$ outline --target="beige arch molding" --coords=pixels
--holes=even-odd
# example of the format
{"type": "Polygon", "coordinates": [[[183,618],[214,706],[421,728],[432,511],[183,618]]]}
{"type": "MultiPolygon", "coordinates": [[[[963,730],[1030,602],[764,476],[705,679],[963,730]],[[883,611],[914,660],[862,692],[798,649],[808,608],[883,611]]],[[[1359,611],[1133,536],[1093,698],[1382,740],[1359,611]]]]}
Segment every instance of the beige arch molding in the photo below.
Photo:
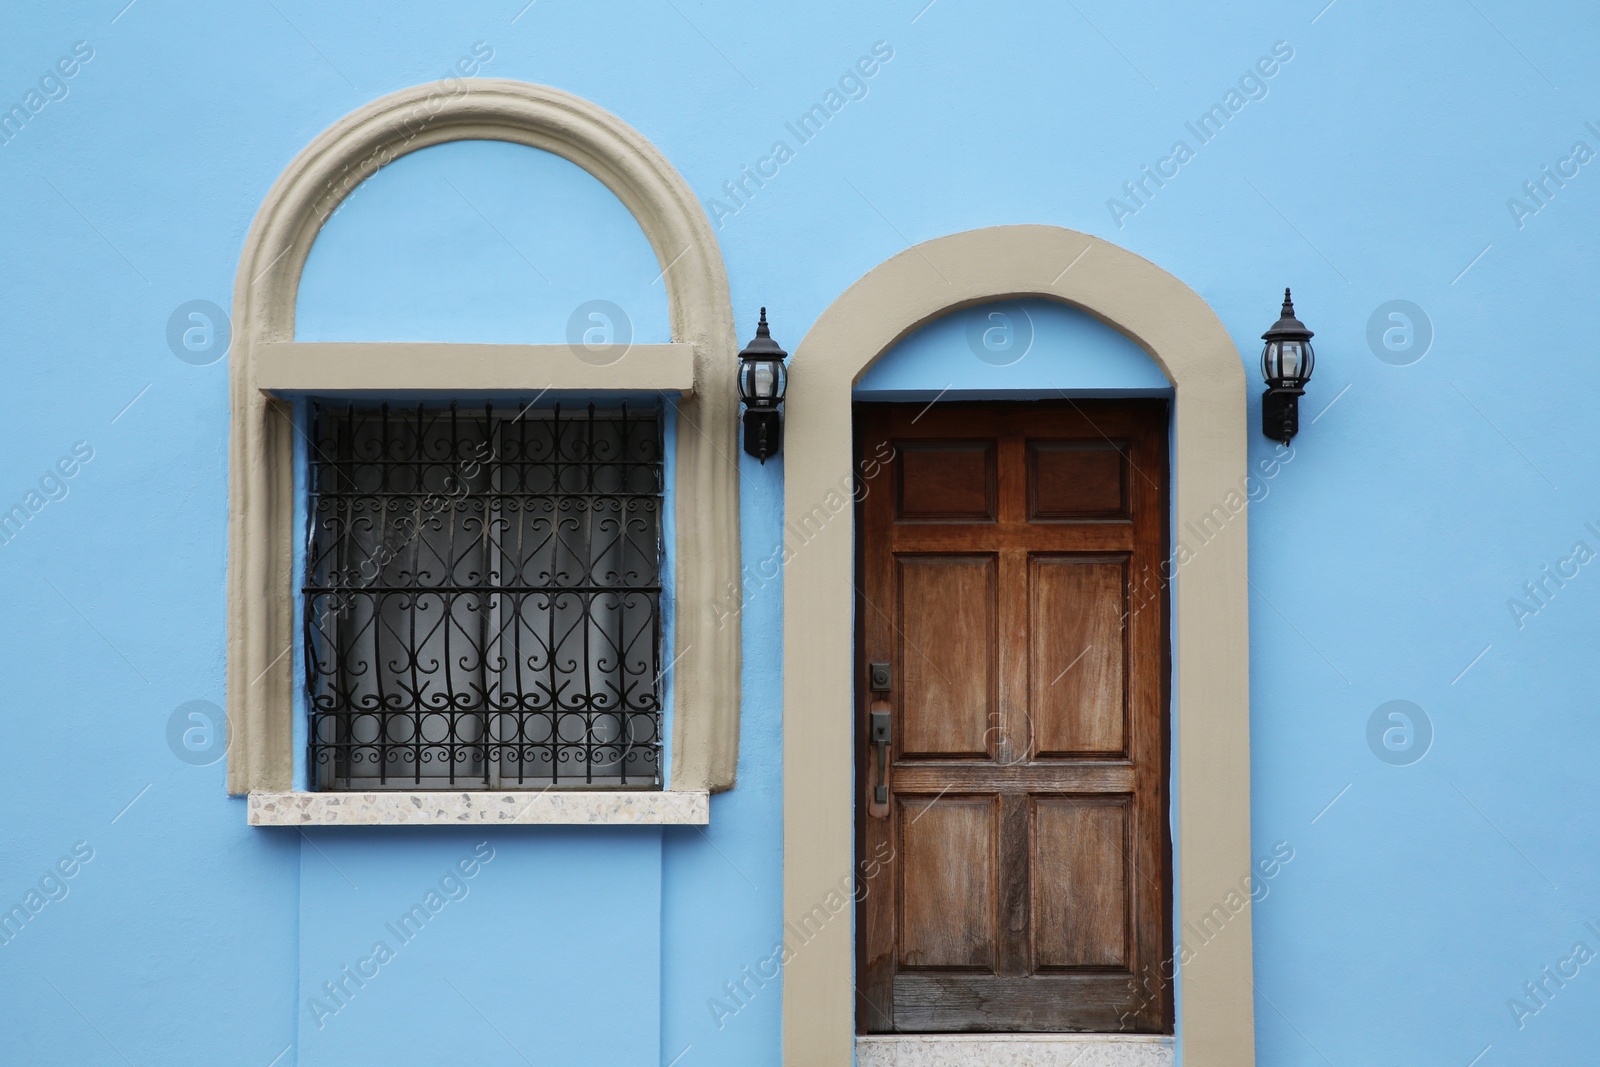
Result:
{"type": "MultiPolygon", "coordinates": [[[[1179,530],[1240,490],[1247,471],[1245,379],[1239,354],[1217,316],[1195,292],[1154,264],[1098,238],[1062,228],[1032,225],[983,228],[925,242],[877,266],[835,300],[807,333],[795,354],[786,404],[786,449],[803,460],[786,466],[785,509],[791,518],[811,511],[851,477],[851,388],[877,359],[916,328],[953,310],[989,301],[1029,297],[1057,300],[1088,312],[1131,337],[1158,362],[1174,386],[1174,527],[1179,530]]],[[[1231,894],[1250,869],[1247,572],[1247,536],[1243,514],[1175,569],[1173,615],[1176,866],[1181,897],[1173,922],[1182,943],[1184,918],[1200,916],[1231,894]]],[[[850,874],[853,858],[852,714],[853,516],[848,508],[802,544],[790,535],[784,585],[784,906],[790,932],[850,874]]],[[[1246,908],[1214,941],[1198,946],[1182,969],[1180,1040],[1187,1067],[1247,1067],[1254,1062],[1250,911],[1246,908]]],[[[800,947],[784,970],[784,1062],[792,1067],[850,1067],[854,1047],[852,924],[836,920],[800,947]]]]}
{"type": "Polygon", "coordinates": [[[234,296],[231,383],[227,702],[230,743],[228,785],[230,793],[287,791],[292,784],[292,644],[299,639],[293,609],[293,434],[286,404],[264,388],[292,391],[325,386],[330,355],[362,368],[368,389],[423,390],[450,378],[440,358],[456,361],[473,387],[602,389],[628,386],[616,367],[590,367],[564,346],[322,345],[316,353],[293,344],[297,290],[304,264],[322,224],[361,181],[401,155],[444,142],[477,138],[513,142],[559,154],[593,174],[617,195],[645,232],[661,266],[669,303],[672,345],[636,346],[630,358],[665,362],[647,377],[674,381],[680,390],[676,455],[674,723],[670,754],[671,792],[701,793],[731,788],[736,770],[740,692],[739,627],[719,624],[712,606],[738,585],[739,564],[735,369],[737,345],[726,273],[710,223],[686,181],[643,136],[615,115],[561,90],[509,80],[473,79],[419,85],[376,100],[337,122],[301,151],[271,188],[252,225],[239,266],[234,296]]]}

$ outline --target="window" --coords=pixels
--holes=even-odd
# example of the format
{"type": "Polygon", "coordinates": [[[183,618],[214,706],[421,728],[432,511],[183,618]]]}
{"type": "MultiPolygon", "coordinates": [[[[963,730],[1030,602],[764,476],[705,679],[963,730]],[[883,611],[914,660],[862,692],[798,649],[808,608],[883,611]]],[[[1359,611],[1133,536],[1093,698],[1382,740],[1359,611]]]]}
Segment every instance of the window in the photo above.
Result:
{"type": "MultiPolygon", "coordinates": [[[[227,710],[229,793],[248,794],[251,825],[459,825],[465,822],[580,825],[705,824],[711,794],[734,786],[739,746],[741,628],[722,609],[740,582],[738,443],[737,338],[718,242],[694,191],[647,139],[607,110],[554,88],[501,80],[469,81],[466,91],[441,95],[436,85],[414,86],[375,100],[333,124],[296,156],[265,196],[246,241],[235,288],[230,384],[227,710]],[[419,398],[533,395],[541,391],[595,398],[661,395],[669,407],[626,416],[651,425],[659,464],[661,427],[672,418],[672,602],[660,605],[661,552],[655,553],[656,580],[623,578],[591,591],[625,628],[645,601],[652,605],[648,631],[615,630],[628,653],[615,667],[584,659],[544,673],[541,692],[520,659],[496,659],[538,627],[506,616],[542,594],[503,584],[386,590],[349,580],[299,574],[295,451],[305,427],[291,416],[305,397],[372,410],[361,398],[388,398],[412,415],[419,398]],[[668,306],[669,341],[636,341],[596,362],[570,340],[530,337],[528,343],[300,340],[296,335],[298,290],[307,256],[323,224],[357,182],[405,154],[453,140],[502,140],[560,154],[604,183],[633,215],[655,253],[668,306]],[[351,599],[342,622],[335,605],[320,661],[332,673],[313,691],[331,702],[370,697],[367,720],[330,720],[326,732],[296,741],[296,699],[307,685],[291,651],[307,647],[307,620],[298,600],[306,587],[351,599]],[[402,674],[414,636],[419,654],[435,654],[428,630],[405,630],[406,595],[418,609],[430,599],[444,629],[437,639],[441,666],[425,689],[402,674]],[[479,604],[481,664],[442,656],[444,632],[459,656],[463,622],[443,615],[445,600],[479,604]],[[564,697],[592,686],[582,712],[539,701],[565,682],[564,697]],[[359,652],[357,610],[371,613],[365,669],[337,651],[359,652]],[[672,694],[671,741],[661,736],[660,705],[668,686],[672,694]],[[299,774],[296,755],[314,746],[328,756],[299,774]],[[658,626],[672,633],[669,656],[659,646],[658,626]],[[606,693],[627,703],[601,707],[606,693]]],[[[478,473],[488,526],[514,530],[512,499],[488,483],[514,475],[478,473]]],[[[418,534],[415,550],[449,550],[473,513],[463,505],[437,530],[418,534]]],[[[374,527],[368,549],[381,554],[391,515],[366,515],[374,527]]],[[[486,553],[501,552],[508,536],[479,529],[486,553]]],[[[485,408],[481,443],[494,450],[489,428],[492,413],[485,408]]],[[[417,522],[419,502],[394,499],[417,522]]],[[[480,408],[460,402],[456,426],[480,408]]],[[[552,595],[545,639],[560,612],[552,595]]]]}
{"type": "Polygon", "coordinates": [[[319,790],[599,788],[661,788],[662,418],[659,410],[470,405],[361,406],[346,404],[312,407],[309,532],[303,607],[311,779],[319,790]]]}

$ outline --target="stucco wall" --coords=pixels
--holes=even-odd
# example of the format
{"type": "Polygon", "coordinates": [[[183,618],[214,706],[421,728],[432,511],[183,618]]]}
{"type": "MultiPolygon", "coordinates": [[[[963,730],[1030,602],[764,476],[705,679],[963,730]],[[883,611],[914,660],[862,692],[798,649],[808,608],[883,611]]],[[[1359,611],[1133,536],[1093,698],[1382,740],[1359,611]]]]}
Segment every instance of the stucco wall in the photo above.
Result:
{"type": "MultiPolygon", "coordinates": [[[[1251,513],[1254,851],[1294,850],[1254,912],[1260,1064],[1580,1061],[1600,1036],[1600,980],[1572,963],[1577,941],[1600,952],[1600,792],[1584,758],[1596,750],[1597,466],[1588,431],[1597,200],[1582,143],[1599,153],[1593,12],[1581,5],[1208,5],[806,5],[775,12],[734,4],[453,4],[446,7],[29,3],[11,8],[0,48],[0,106],[25,110],[0,137],[0,325],[5,362],[0,509],[24,508],[0,543],[0,582],[14,617],[0,648],[8,690],[0,725],[9,771],[0,788],[0,909],[25,908],[0,949],[0,1059],[19,1063],[646,1062],[776,1064],[779,995],[770,985],[718,1025],[707,1001],[767,957],[780,934],[779,584],[750,581],[743,616],[745,693],[739,781],[700,830],[251,831],[202,727],[222,696],[228,374],[219,348],[168,340],[174,313],[192,300],[227,307],[244,234],[270,183],[305,142],[357,105],[475,59],[483,74],[551,84],[598,101],[649,136],[705,199],[726,259],[742,338],[762,303],[789,347],[851,281],[914,241],[999,222],[1049,222],[1100,235],[1162,265],[1207,298],[1249,360],[1288,283],[1320,353],[1292,458],[1255,492],[1251,513]],[[318,1031],[305,1001],[485,839],[495,858],[318,1031]],[[1384,736],[1395,699],[1422,731],[1384,736]],[[819,130],[795,130],[814,104],[830,115],[819,130]]],[[[347,244],[313,253],[301,326],[327,337],[451,328],[453,340],[562,339],[581,288],[648,283],[656,271],[601,196],[572,180],[581,214],[553,217],[520,187],[551,192],[568,180],[508,148],[460,148],[459,196],[418,156],[415,186],[385,174],[349,202],[347,244]],[[366,191],[390,197],[415,237],[456,235],[452,275],[360,235],[366,191]],[[525,263],[548,241],[585,250],[584,268],[540,283],[525,263]]],[[[745,562],[765,560],[780,541],[784,457],[740,468],[745,562]]],[[[931,368],[972,357],[955,334],[919,357],[931,368]]],[[[640,335],[664,320],[640,299],[640,335]]],[[[1252,461],[1277,454],[1254,434],[1252,461]]]]}

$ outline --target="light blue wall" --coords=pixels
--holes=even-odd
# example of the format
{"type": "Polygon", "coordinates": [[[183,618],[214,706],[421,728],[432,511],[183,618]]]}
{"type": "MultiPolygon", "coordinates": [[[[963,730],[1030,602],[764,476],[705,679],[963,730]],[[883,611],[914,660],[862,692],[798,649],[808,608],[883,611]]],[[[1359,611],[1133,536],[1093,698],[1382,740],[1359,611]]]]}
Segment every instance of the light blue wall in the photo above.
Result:
{"type": "MultiPolygon", "coordinates": [[[[1600,551],[1600,462],[1591,438],[1600,179],[1586,163],[1532,201],[1523,186],[1600,139],[1595,13],[1588,5],[1280,3],[792,5],[756,12],[732,1],[411,5],[22,2],[11,6],[0,48],[0,104],[41,105],[0,150],[0,334],[5,360],[0,509],[37,507],[0,550],[0,579],[14,619],[0,650],[7,687],[0,742],[12,756],[0,792],[0,907],[19,902],[78,841],[94,853],[0,952],[0,1062],[272,1064],[372,1057],[392,1063],[438,1062],[441,1033],[484,1064],[532,1062],[578,1062],[615,1040],[618,1062],[775,1064],[778,1058],[775,986],[717,1029],[705,1004],[779,937],[778,586],[753,588],[744,612],[746,698],[739,789],[714,801],[711,827],[595,837],[571,831],[494,833],[495,861],[316,1038],[305,1033],[304,992],[480,839],[472,835],[251,831],[239,801],[223,799],[223,764],[186,764],[168,746],[168,721],[186,701],[222,702],[228,365],[168,348],[168,318],[188,300],[228,306],[244,235],[269,185],[298,150],[334,120],[385,92],[440,76],[482,40],[494,50],[482,73],[558,85],[613,110],[658,145],[715,214],[743,337],[761,303],[790,349],[827,304],[865,271],[917,241],[992,223],[1053,223],[1098,234],[1155,261],[1201,293],[1236,340],[1251,377],[1258,338],[1290,283],[1321,355],[1294,454],[1251,510],[1253,841],[1258,856],[1287,841],[1296,852],[1255,911],[1258,1052],[1262,1065],[1452,1063],[1582,1063],[1600,1038],[1600,972],[1590,963],[1536,1005],[1523,988],[1582,941],[1600,951],[1600,788],[1586,758],[1600,748],[1599,581],[1584,564],[1532,601],[1523,590],[1585,543],[1600,551]],[[1414,701],[1432,722],[1431,749],[1410,766],[1367,738],[1369,719],[1388,700],[1414,701]],[[635,966],[597,996],[512,957],[579,950],[597,967],[626,940],[635,966]],[[880,40],[894,51],[814,137],[787,129],[880,40]],[[1205,144],[1187,129],[1279,42],[1294,50],[1205,144]],[[1396,354],[1381,343],[1387,303],[1420,305],[1432,342],[1396,354]],[[81,40],[94,54],[46,98],[25,95],[81,40]],[[783,140],[778,172],[733,200],[724,189],[783,140]],[[486,968],[511,968],[510,989],[467,970],[469,938],[482,941],[486,968]],[[61,482],[40,480],[80,441],[94,456],[61,482]],[[1169,158],[1169,177],[1129,200],[1122,187],[1169,158]],[[581,938],[571,917],[603,913],[607,924],[581,938]],[[577,910],[534,915],[539,900],[577,910]]],[[[357,243],[307,282],[328,295],[307,333],[560,339],[573,294],[539,280],[481,219],[490,218],[529,258],[593,232],[601,238],[581,286],[628,306],[647,270],[597,198],[571,218],[542,213],[538,167],[491,145],[456,183],[482,216],[442,183],[390,191],[407,217],[392,257],[357,243]],[[416,252],[442,237],[494,276],[493,301],[455,314],[474,290],[416,252]]],[[[763,559],[779,539],[782,463],[741,462],[745,558],[763,559]]],[[[1252,459],[1271,454],[1252,428],[1252,459]]]]}
{"type": "Polygon", "coordinates": [[[467,141],[431,147],[402,157],[358,186],[326,223],[303,272],[295,336],[312,341],[440,341],[518,344],[582,339],[589,330],[595,344],[670,341],[666,294],[660,268],[641,229],[612,192],[576,165],[553,154],[503,142],[467,141]],[[590,320],[591,301],[606,301],[621,309],[625,318],[590,320]]]}
{"type": "Polygon", "coordinates": [[[1074,397],[1171,396],[1170,384],[1154,361],[1128,337],[1085,313],[1050,301],[1030,299],[977,305],[937,318],[904,338],[870,367],[853,389],[857,399],[874,401],[949,400],[983,398],[1056,399],[1067,393],[1074,397]]]}

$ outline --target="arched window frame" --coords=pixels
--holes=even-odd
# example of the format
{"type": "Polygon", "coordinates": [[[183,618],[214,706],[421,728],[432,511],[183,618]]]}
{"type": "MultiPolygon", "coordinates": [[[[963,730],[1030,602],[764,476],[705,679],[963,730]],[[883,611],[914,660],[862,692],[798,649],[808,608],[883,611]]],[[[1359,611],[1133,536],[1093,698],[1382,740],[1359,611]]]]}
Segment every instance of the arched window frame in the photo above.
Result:
{"type": "Polygon", "coordinates": [[[338,121],[306,147],[275,182],[253,222],[236,279],[233,314],[227,622],[228,790],[250,796],[251,823],[525,822],[656,823],[708,821],[709,793],[732,788],[738,751],[740,634],[714,607],[739,582],[736,339],[726,274],[709,221],[687,183],[643,135],[595,104],[553,88],[498,78],[419,85],[379,99],[338,121]],[[375,798],[294,790],[294,645],[299,639],[294,609],[294,431],[287,394],[356,391],[404,396],[430,392],[524,392],[544,389],[591,393],[654,390],[677,395],[673,564],[675,659],[667,673],[673,704],[669,778],[662,792],[517,794],[432,792],[420,806],[405,792],[375,798]],[[381,167],[415,150],[457,140],[501,140],[549,151],[577,164],[609,187],[636,218],[658,258],[669,303],[670,343],[632,346],[623,358],[605,367],[579,360],[567,344],[324,343],[295,341],[295,306],[302,269],[319,231],[346,196],[381,167]]]}

